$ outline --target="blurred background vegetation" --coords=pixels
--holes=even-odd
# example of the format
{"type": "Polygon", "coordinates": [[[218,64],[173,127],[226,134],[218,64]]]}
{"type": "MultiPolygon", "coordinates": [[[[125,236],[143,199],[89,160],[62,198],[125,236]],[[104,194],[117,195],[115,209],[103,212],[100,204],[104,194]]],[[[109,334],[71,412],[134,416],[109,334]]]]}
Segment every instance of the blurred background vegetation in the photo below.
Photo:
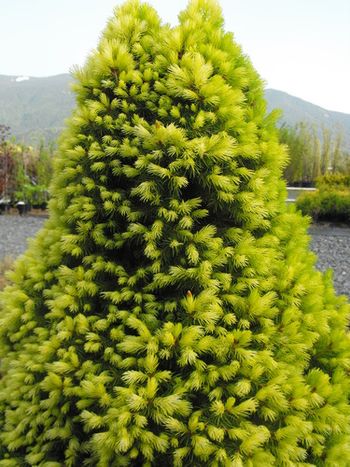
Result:
{"type": "Polygon", "coordinates": [[[0,204],[3,210],[8,204],[13,205],[19,201],[23,201],[33,207],[45,208],[49,197],[48,189],[52,173],[52,163],[56,145],[52,142],[48,143],[42,142],[35,147],[16,142],[16,138],[11,138],[9,127],[0,124],[0,204]]]}
{"type": "MultiPolygon", "coordinates": [[[[289,162],[284,171],[284,176],[288,186],[301,187],[316,187],[317,191],[300,196],[297,201],[297,206],[303,213],[311,216],[314,221],[332,221],[350,223],[350,154],[347,146],[343,144],[343,133],[323,126],[322,128],[302,122],[293,126],[284,124],[279,128],[280,136],[280,141],[288,146],[289,156],[289,162]]],[[[44,140],[32,146],[25,143],[19,143],[16,138],[12,137],[8,126],[0,125],[0,213],[5,211],[6,206],[15,206],[19,201],[25,203],[31,208],[38,208],[45,209],[49,196],[49,186],[52,173],[52,164],[56,148],[56,142],[44,140]]]]}
{"type": "Polygon", "coordinates": [[[331,130],[326,127],[318,128],[305,123],[299,123],[292,127],[284,125],[280,128],[280,141],[287,145],[289,150],[289,163],[285,169],[284,176],[289,186],[316,187],[316,192],[302,194],[296,201],[297,208],[301,210],[304,215],[309,215],[315,223],[320,221],[350,223],[350,152],[344,149],[342,132],[331,130]]]}
{"type": "Polygon", "coordinates": [[[284,175],[288,185],[293,186],[315,186],[317,180],[320,176],[332,173],[350,173],[350,152],[346,150],[343,144],[343,135],[341,131],[335,131],[325,127],[319,128],[306,123],[302,122],[292,126],[283,125],[280,129],[280,141],[288,146],[289,150],[289,163],[285,170],[284,175]]]}

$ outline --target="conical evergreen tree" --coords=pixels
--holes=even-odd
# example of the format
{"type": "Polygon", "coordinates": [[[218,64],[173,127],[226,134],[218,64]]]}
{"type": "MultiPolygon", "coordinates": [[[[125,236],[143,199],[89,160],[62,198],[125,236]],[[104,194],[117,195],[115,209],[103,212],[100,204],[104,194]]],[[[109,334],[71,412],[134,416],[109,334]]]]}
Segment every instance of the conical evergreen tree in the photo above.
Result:
{"type": "Polygon", "coordinates": [[[16,265],[11,284],[1,296],[0,466],[205,466],[350,466],[349,425],[349,340],[346,329],[349,307],[344,298],[335,297],[331,279],[314,270],[315,257],[308,251],[307,222],[298,214],[285,211],[285,188],[280,176],[287,156],[278,141],[273,116],[266,116],[261,80],[230,35],[224,32],[220,8],[212,0],[193,0],[182,14],[177,28],[163,27],[153,9],[134,0],[119,8],[104,32],[101,42],[82,71],[76,72],[77,107],[63,135],[54,178],[49,220],[16,265]]]}

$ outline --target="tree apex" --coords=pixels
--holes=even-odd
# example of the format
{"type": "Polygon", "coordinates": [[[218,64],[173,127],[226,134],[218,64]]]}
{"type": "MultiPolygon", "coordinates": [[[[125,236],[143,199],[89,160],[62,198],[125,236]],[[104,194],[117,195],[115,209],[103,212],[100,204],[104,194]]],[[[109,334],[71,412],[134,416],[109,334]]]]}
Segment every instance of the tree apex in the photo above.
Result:
{"type": "Polygon", "coordinates": [[[224,21],[221,6],[217,0],[190,0],[186,9],[179,14],[179,19],[181,23],[187,20],[198,22],[207,22],[209,21],[213,24],[215,24],[220,27],[223,25],[224,21]]]}

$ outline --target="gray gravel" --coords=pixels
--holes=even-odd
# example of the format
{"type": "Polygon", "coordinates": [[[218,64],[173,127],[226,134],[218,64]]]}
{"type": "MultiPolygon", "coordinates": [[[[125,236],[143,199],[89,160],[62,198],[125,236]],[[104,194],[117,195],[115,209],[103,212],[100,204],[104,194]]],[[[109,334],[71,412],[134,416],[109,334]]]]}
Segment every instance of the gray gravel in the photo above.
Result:
{"type": "MultiPolygon", "coordinates": [[[[324,271],[330,268],[334,268],[334,279],[337,292],[343,294],[350,296],[350,227],[336,227],[328,225],[313,225],[310,229],[310,233],[312,237],[311,249],[318,255],[318,266],[320,270],[324,271]]],[[[38,217],[33,217],[29,216],[23,217],[2,215],[0,218],[0,260],[7,256],[14,258],[25,251],[27,244],[27,239],[34,235],[42,225],[45,219],[38,217]]]]}
{"type": "Polygon", "coordinates": [[[311,247],[318,257],[317,265],[320,270],[324,271],[331,268],[335,271],[333,276],[336,290],[340,294],[344,294],[350,296],[350,227],[341,227],[326,225],[312,225],[309,231],[312,238],[311,247]]]}
{"type": "Polygon", "coordinates": [[[7,256],[13,258],[14,258],[25,251],[27,247],[27,239],[31,238],[40,228],[46,219],[41,217],[25,216],[22,217],[13,215],[0,215],[0,260],[7,256]]]}

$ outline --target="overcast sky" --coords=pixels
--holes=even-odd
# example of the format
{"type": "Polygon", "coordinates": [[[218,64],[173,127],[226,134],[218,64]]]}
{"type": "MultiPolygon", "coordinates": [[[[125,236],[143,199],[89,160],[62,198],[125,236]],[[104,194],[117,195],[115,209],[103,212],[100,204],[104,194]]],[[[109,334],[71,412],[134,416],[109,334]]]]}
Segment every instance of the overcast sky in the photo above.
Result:
{"type": "MultiPolygon", "coordinates": [[[[236,39],[251,58],[254,65],[269,87],[281,90],[309,101],[327,109],[350,113],[350,0],[221,0],[227,30],[233,31],[236,39]]],[[[82,65],[90,50],[96,46],[100,33],[115,7],[123,2],[119,0],[0,0],[0,74],[39,76],[47,76],[68,72],[74,64],[82,65]]],[[[178,12],[186,7],[187,0],[148,0],[157,10],[164,21],[176,24],[178,12]]]]}

